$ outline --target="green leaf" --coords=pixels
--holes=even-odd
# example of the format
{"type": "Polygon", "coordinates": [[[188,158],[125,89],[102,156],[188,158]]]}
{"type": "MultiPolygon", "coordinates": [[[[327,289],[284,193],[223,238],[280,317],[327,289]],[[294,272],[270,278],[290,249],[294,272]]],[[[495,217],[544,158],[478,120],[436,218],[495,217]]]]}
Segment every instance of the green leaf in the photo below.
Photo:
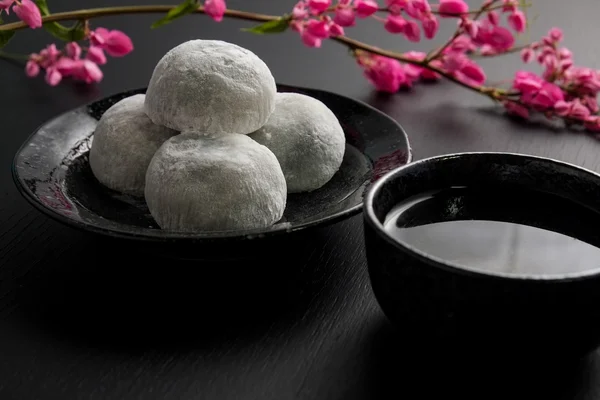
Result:
{"type": "MultiPolygon", "coordinates": [[[[0,31],[0,48],[3,48],[11,39],[14,35],[16,31],[10,30],[6,31],[0,31]]],[[[1,24],[5,23],[4,22],[0,15],[0,24],[1,24]]]]}
{"type": "Polygon", "coordinates": [[[55,22],[46,23],[43,25],[45,29],[58,39],[69,42],[72,41],[78,41],[84,39],[86,35],[85,32],[85,24],[80,21],[71,26],[72,27],[67,27],[55,22]]]}
{"type": "Polygon", "coordinates": [[[289,18],[279,18],[279,19],[271,21],[266,22],[262,24],[249,28],[241,29],[244,31],[256,34],[268,34],[284,32],[288,28],[289,24],[289,18]]]}
{"type": "Polygon", "coordinates": [[[46,0],[34,0],[34,1],[38,7],[43,17],[49,14],[50,13],[47,5],[46,0]]]}
{"type": "MultiPolygon", "coordinates": [[[[77,41],[85,38],[85,25],[81,20],[70,27],[65,26],[56,22],[50,22],[43,25],[46,30],[58,39],[65,41],[77,41]]],[[[34,0],[41,12],[42,16],[46,16],[50,14],[46,0],[34,0]]]]}
{"type": "Polygon", "coordinates": [[[16,31],[11,30],[9,31],[0,31],[0,48],[3,48],[11,39],[14,36],[15,32],[16,31]]]}
{"type": "Polygon", "coordinates": [[[199,5],[197,0],[185,0],[185,1],[169,11],[166,16],[154,22],[151,26],[153,29],[170,23],[176,19],[193,12],[198,9],[199,5]]]}

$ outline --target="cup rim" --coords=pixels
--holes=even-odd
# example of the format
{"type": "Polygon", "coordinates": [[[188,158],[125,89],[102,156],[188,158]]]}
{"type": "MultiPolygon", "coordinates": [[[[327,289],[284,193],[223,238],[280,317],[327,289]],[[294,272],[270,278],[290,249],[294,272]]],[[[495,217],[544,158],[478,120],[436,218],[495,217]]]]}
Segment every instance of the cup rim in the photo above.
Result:
{"type": "Polygon", "coordinates": [[[428,163],[467,157],[503,156],[535,161],[558,165],[591,175],[600,183],[600,174],[586,168],[570,163],[550,158],[518,153],[506,152],[460,152],[430,157],[415,161],[394,169],[379,178],[368,190],[364,200],[364,221],[375,229],[380,236],[395,248],[428,265],[448,271],[452,273],[480,277],[503,279],[515,281],[548,281],[552,282],[582,280],[600,275],[600,263],[598,268],[576,272],[544,275],[540,274],[518,274],[483,270],[448,261],[430,254],[410,245],[404,241],[391,237],[385,230],[383,225],[376,216],[373,206],[374,200],[383,186],[405,172],[420,168],[428,163]]]}

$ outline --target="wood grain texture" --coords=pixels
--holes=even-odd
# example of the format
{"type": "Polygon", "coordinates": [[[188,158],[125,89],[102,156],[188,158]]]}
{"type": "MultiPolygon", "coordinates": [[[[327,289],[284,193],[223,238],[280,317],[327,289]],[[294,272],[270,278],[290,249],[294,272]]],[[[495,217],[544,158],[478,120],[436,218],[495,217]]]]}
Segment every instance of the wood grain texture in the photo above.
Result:
{"type": "MultiPolygon", "coordinates": [[[[193,37],[225,39],[255,51],[268,64],[279,82],[328,90],[368,102],[399,120],[408,131],[416,159],[460,151],[507,151],[553,157],[600,171],[600,142],[590,136],[511,121],[477,97],[449,84],[417,86],[412,94],[375,95],[343,48],[328,42],[320,50],[304,48],[295,33],[258,37],[238,31],[248,23],[228,21],[217,25],[203,17],[187,17],[155,31],[148,28],[156,16],[129,16],[100,19],[95,25],[124,30],[132,36],[136,49],[130,57],[109,60],[104,81],[94,88],[68,84],[50,89],[41,79],[27,80],[19,64],[0,63],[2,86],[0,152],[0,399],[278,399],[303,399],[472,398],[600,399],[600,356],[594,355],[578,363],[543,364],[519,369],[519,359],[512,365],[483,364],[471,365],[418,349],[400,340],[402,326],[393,330],[377,306],[368,282],[360,216],[316,231],[256,259],[218,262],[187,262],[165,259],[146,248],[132,248],[130,243],[99,238],[66,228],[34,211],[16,192],[10,174],[11,159],[21,143],[38,125],[59,113],[101,97],[146,85],[157,60],[170,48],[193,37]]],[[[565,28],[566,44],[575,51],[577,63],[600,67],[600,53],[593,39],[600,31],[596,21],[600,8],[598,0],[539,0],[531,13],[539,16],[530,34],[535,39],[557,23],[565,28]]],[[[386,34],[374,20],[349,32],[354,37],[400,50],[409,50],[410,44],[398,37],[386,34]]],[[[294,0],[228,0],[231,7],[281,14],[291,9],[294,0]]],[[[8,50],[37,51],[50,37],[39,30],[18,34],[8,50]]],[[[508,79],[519,65],[516,55],[503,61],[485,61],[491,80],[508,79]]],[[[50,7],[59,11],[81,7],[76,0],[53,0],[50,7]]],[[[122,4],[120,0],[89,0],[85,7],[122,4]]],[[[130,4],[163,3],[159,1],[130,0],[130,4]]]]}

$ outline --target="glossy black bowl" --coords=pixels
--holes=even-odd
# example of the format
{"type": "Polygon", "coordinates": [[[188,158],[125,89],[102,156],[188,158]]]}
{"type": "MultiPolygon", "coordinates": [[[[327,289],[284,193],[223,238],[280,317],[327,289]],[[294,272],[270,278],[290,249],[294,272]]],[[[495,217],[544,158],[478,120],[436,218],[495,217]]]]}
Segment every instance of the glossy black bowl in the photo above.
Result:
{"type": "Polygon", "coordinates": [[[320,100],[332,110],[342,125],[346,138],[346,150],[341,167],[331,180],[320,189],[307,193],[289,195],[283,219],[270,228],[240,231],[183,233],[160,229],[151,216],[143,198],[129,196],[109,190],[98,182],[89,167],[88,156],[97,122],[106,110],[125,97],[146,92],[141,89],[116,94],[67,112],[42,125],[27,140],[16,154],[13,165],[13,175],[18,191],[37,209],[62,223],[90,232],[116,238],[148,243],[153,246],[179,244],[191,247],[193,253],[199,254],[198,244],[213,249],[223,243],[225,254],[229,245],[249,242],[248,247],[254,247],[258,239],[287,237],[289,233],[296,232],[342,220],[361,212],[366,188],[381,175],[411,161],[410,146],[405,132],[397,122],[383,113],[361,102],[322,90],[296,87],[278,84],[278,91],[302,93],[320,100]]]}
{"type": "MultiPolygon", "coordinates": [[[[600,345],[600,268],[562,275],[518,275],[469,268],[431,256],[386,233],[383,225],[386,215],[397,204],[410,197],[432,190],[438,190],[454,186],[501,188],[510,184],[512,189],[533,190],[550,193],[591,211],[588,216],[600,210],[600,175],[567,163],[531,156],[503,153],[465,153],[437,157],[418,161],[390,172],[371,187],[365,199],[365,235],[369,272],[373,291],[383,311],[407,341],[425,347],[436,346],[470,354],[480,352],[521,357],[546,355],[567,357],[583,355],[600,345]]],[[[555,212],[554,226],[559,225],[562,232],[576,229],[583,240],[600,248],[600,216],[589,218],[564,218],[565,210],[548,208],[549,213],[555,212]]],[[[482,206],[476,219],[507,220],[514,209],[491,206],[482,206]]],[[[525,196],[513,199],[513,204],[529,201],[525,196]]]]}

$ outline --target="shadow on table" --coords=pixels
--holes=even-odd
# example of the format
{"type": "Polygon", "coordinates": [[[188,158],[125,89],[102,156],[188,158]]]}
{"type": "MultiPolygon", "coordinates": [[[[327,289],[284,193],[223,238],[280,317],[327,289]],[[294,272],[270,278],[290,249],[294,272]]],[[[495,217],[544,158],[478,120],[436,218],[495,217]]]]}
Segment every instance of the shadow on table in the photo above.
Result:
{"type": "Polygon", "coordinates": [[[427,121],[428,127],[437,126],[440,132],[446,135],[451,132],[452,136],[468,136],[469,131],[478,134],[484,125],[486,130],[501,129],[501,126],[491,126],[482,124],[482,118],[495,118],[513,126],[519,134],[524,130],[533,133],[540,133],[569,134],[575,132],[585,132],[579,127],[565,128],[564,124],[559,120],[550,121],[542,115],[532,114],[530,118],[526,120],[518,117],[507,115],[503,107],[499,105],[484,105],[476,107],[465,107],[458,106],[450,100],[444,101],[430,109],[422,110],[414,110],[407,102],[407,96],[419,96],[421,93],[403,93],[392,95],[386,93],[374,92],[361,100],[385,113],[395,116],[411,113],[412,118],[427,121]],[[421,112],[423,118],[419,119],[421,112]],[[432,114],[436,118],[431,118],[432,114]]]}
{"type": "Polygon", "coordinates": [[[542,115],[533,115],[528,119],[526,120],[517,116],[508,115],[501,106],[490,106],[488,107],[481,107],[476,110],[482,115],[498,118],[503,118],[515,127],[521,129],[525,129],[532,132],[537,132],[561,134],[572,132],[583,132],[583,129],[573,127],[571,128],[565,128],[560,120],[550,121],[542,115]]]}
{"type": "Polygon", "coordinates": [[[213,350],[221,346],[246,345],[272,329],[290,324],[304,313],[312,299],[307,286],[319,281],[319,276],[328,273],[319,269],[324,234],[312,231],[309,236],[278,244],[275,248],[261,247],[253,254],[244,254],[237,257],[236,248],[224,249],[223,259],[209,260],[181,260],[161,257],[157,251],[152,252],[147,249],[133,249],[122,241],[94,237],[89,239],[89,247],[68,250],[67,258],[73,261],[62,265],[46,266],[47,271],[34,283],[19,291],[17,313],[29,331],[41,335],[50,335],[63,342],[110,351],[139,353],[148,350],[183,350],[205,348],[213,350]]]}
{"type": "MultiPolygon", "coordinates": [[[[462,354],[432,347],[423,351],[417,343],[403,341],[401,330],[394,328],[387,320],[374,334],[372,340],[374,344],[368,363],[371,367],[368,374],[367,383],[371,399],[388,399],[392,393],[394,398],[419,399],[475,399],[479,400],[508,399],[572,399],[582,397],[591,390],[593,375],[592,370],[597,371],[600,367],[594,354],[582,359],[561,360],[555,359],[533,360],[517,357],[502,361],[492,355],[493,349],[482,349],[475,355],[462,354]]],[[[552,355],[552,349],[548,349],[548,353],[552,355]]]]}

